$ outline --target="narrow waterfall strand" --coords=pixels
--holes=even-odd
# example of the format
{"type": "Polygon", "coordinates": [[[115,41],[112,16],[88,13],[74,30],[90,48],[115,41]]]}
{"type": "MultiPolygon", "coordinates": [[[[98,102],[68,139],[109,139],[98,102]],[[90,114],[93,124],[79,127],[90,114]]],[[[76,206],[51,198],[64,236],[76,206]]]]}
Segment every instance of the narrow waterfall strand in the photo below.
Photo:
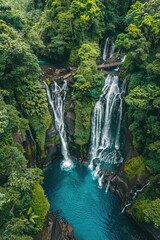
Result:
{"type": "Polygon", "coordinates": [[[121,213],[125,213],[123,212],[125,211],[127,207],[131,206],[133,202],[136,198],[139,192],[140,193],[143,191],[146,186],[148,186],[149,182],[149,180],[147,183],[143,185],[141,189],[138,189],[133,192],[135,193],[132,193],[132,197],[130,201],[127,202],[121,212],[121,213]]]}
{"type": "Polygon", "coordinates": [[[103,182],[102,184],[103,178],[103,173],[98,179],[98,184],[99,186],[97,187],[102,188],[103,186],[103,182]]]}
{"type": "Polygon", "coordinates": [[[126,55],[122,58],[121,62],[123,63],[125,61],[126,57],[126,55]]]}
{"type": "Polygon", "coordinates": [[[97,179],[99,175],[100,169],[100,164],[98,164],[93,172],[92,171],[93,180],[97,179]]]}
{"type": "Polygon", "coordinates": [[[120,146],[120,131],[122,119],[123,109],[123,99],[126,89],[126,81],[124,81],[122,85],[122,88],[120,93],[119,94],[119,99],[120,101],[118,113],[119,115],[117,130],[115,142],[115,149],[118,150],[119,150],[120,146]]]}
{"type": "Polygon", "coordinates": [[[106,194],[108,192],[110,185],[110,179],[108,179],[108,180],[105,192],[106,194]]]}
{"type": "Polygon", "coordinates": [[[101,136],[102,122],[103,112],[103,110],[104,112],[102,103],[99,99],[95,105],[94,112],[93,110],[93,115],[91,125],[91,144],[90,157],[91,159],[89,167],[92,171],[93,167],[93,161],[97,156],[97,152],[99,147],[101,136]]]}
{"type": "Polygon", "coordinates": [[[109,47],[109,38],[107,38],[105,44],[103,52],[103,57],[102,58],[104,62],[106,59],[107,59],[109,47]]]}
{"type": "Polygon", "coordinates": [[[113,41],[111,48],[109,58],[112,58],[114,53],[115,47],[115,45],[113,41]]]}
{"type": "Polygon", "coordinates": [[[34,147],[34,167],[37,167],[37,160],[36,162],[37,154],[37,147],[36,142],[34,138],[31,130],[29,128],[29,131],[30,137],[33,143],[34,147]]]}

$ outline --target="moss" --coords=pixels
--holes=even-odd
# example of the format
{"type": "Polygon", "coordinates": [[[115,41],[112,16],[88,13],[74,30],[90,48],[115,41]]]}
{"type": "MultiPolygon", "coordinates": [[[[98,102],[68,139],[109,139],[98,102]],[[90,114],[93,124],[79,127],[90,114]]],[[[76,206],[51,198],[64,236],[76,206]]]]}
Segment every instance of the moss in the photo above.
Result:
{"type": "Polygon", "coordinates": [[[31,159],[33,157],[32,152],[33,154],[33,150],[31,145],[28,145],[27,150],[27,156],[31,159]]]}
{"type": "Polygon", "coordinates": [[[93,42],[88,42],[84,44],[83,43],[78,52],[78,55],[80,60],[80,64],[74,77],[75,81],[73,86],[72,97],[73,102],[74,100],[76,120],[75,121],[75,125],[74,140],[76,144],[80,145],[80,149],[81,155],[86,156],[86,147],[89,143],[90,133],[91,113],[93,110],[96,101],[97,101],[101,91],[104,80],[104,77],[98,73],[96,62],[96,58],[98,57],[100,52],[97,44],[93,42]]]}
{"type": "Polygon", "coordinates": [[[44,191],[40,184],[39,183],[35,183],[34,187],[32,191],[32,199],[30,205],[30,206],[35,214],[35,215],[39,216],[39,217],[35,219],[35,231],[39,232],[40,231],[42,230],[47,213],[49,209],[49,204],[47,199],[44,193],[44,191]]]}
{"type": "Polygon", "coordinates": [[[46,138],[46,134],[47,128],[48,130],[50,126],[52,121],[50,114],[48,110],[47,108],[45,114],[44,113],[41,117],[35,116],[29,118],[30,123],[35,133],[36,137],[36,141],[38,145],[40,150],[43,152],[44,150],[45,142],[46,138]]]}
{"type": "Polygon", "coordinates": [[[153,224],[155,228],[159,228],[160,226],[160,199],[158,199],[151,201],[147,199],[145,200],[136,201],[132,208],[132,213],[134,216],[138,221],[142,221],[144,222],[153,224]]]}
{"type": "Polygon", "coordinates": [[[60,141],[60,136],[58,135],[55,136],[49,139],[49,143],[55,144],[60,141]]]}
{"type": "Polygon", "coordinates": [[[81,102],[79,101],[75,101],[75,112],[76,116],[75,125],[75,134],[74,132],[75,143],[82,146],[83,145],[88,144],[89,139],[90,135],[90,118],[93,107],[93,102],[86,98],[81,102]]]}
{"type": "Polygon", "coordinates": [[[136,157],[135,157],[131,159],[127,162],[125,163],[124,170],[127,176],[130,180],[136,178],[137,178],[141,175],[145,174],[147,171],[145,164],[145,159],[143,157],[139,156],[138,156],[136,157]]]}
{"type": "Polygon", "coordinates": [[[80,75],[81,74],[83,73],[84,78],[88,80],[86,81],[92,81],[93,77],[93,74],[94,76],[97,72],[97,66],[95,61],[93,60],[83,60],[78,68],[76,73],[80,75]]]}
{"type": "Polygon", "coordinates": [[[150,223],[154,225],[154,227],[160,227],[160,211],[159,213],[160,207],[160,175],[156,175],[151,177],[150,178],[149,184],[148,184],[141,194],[138,195],[138,197],[132,206],[131,210],[133,215],[138,221],[150,223]]]}

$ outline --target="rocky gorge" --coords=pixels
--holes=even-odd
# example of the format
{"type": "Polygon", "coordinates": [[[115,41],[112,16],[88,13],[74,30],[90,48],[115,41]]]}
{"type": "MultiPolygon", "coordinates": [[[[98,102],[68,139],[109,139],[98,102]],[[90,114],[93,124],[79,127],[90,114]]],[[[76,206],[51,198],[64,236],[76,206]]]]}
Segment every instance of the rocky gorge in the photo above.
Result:
{"type": "MultiPolygon", "coordinates": [[[[122,211],[137,224],[138,227],[151,239],[160,240],[159,231],[154,228],[148,224],[139,224],[133,216],[130,211],[130,207],[135,198],[132,198],[137,190],[137,194],[146,185],[144,184],[148,183],[148,179],[151,173],[149,171],[144,174],[138,176],[131,181],[127,177],[125,173],[125,164],[127,165],[130,160],[138,155],[132,144],[132,138],[127,128],[126,123],[124,119],[124,123],[125,136],[124,134],[125,157],[124,164],[120,164],[114,171],[100,171],[99,173],[101,177],[103,174],[102,183],[106,188],[109,180],[108,189],[112,192],[116,193],[120,197],[121,201],[122,211]]],[[[41,66],[43,72],[42,77],[42,81],[52,82],[53,81],[61,82],[62,81],[67,80],[68,84],[68,89],[66,104],[65,121],[69,143],[69,151],[72,157],[84,165],[88,165],[87,155],[82,155],[79,149],[81,148],[74,143],[75,119],[76,117],[74,109],[74,103],[71,99],[72,92],[72,86],[74,83],[73,77],[76,69],[64,69],[66,68],[59,69],[49,66],[45,66],[41,66]]],[[[61,155],[61,145],[59,137],[54,125],[52,125],[47,134],[48,143],[46,146],[47,155],[51,157],[44,163],[45,165],[52,161],[61,155]],[[49,143],[52,138],[57,139],[53,144],[49,143]]],[[[114,58],[113,60],[114,64],[116,64],[114,58]]],[[[111,66],[112,64],[112,60],[110,60],[111,66]]],[[[89,144],[86,148],[89,149],[89,144]]],[[[53,220],[54,225],[56,220],[53,220]]],[[[56,240],[57,238],[52,237],[56,240]]],[[[67,237],[63,239],[68,239],[67,237]]]]}

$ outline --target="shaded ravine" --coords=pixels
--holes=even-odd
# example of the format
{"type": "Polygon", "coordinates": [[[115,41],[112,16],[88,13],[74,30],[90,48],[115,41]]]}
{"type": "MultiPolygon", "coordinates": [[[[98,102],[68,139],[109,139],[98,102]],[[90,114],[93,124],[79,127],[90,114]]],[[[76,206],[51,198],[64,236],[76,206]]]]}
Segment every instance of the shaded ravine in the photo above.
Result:
{"type": "Polygon", "coordinates": [[[75,236],[80,240],[145,240],[144,235],[142,237],[130,220],[121,213],[120,201],[114,194],[110,192],[106,193],[104,189],[99,189],[96,181],[92,181],[92,175],[89,169],[86,167],[77,163],[74,168],[70,171],[66,172],[61,170],[61,159],[56,159],[44,172],[44,188],[48,198],[51,205],[51,211],[61,210],[60,217],[65,217],[68,222],[72,225],[75,236]]]}

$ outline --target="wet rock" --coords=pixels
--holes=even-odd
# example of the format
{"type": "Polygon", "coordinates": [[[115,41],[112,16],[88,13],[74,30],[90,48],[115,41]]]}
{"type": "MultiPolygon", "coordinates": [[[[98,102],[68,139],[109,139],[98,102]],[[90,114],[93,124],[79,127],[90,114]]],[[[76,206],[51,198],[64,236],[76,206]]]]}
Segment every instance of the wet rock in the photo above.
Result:
{"type": "Polygon", "coordinates": [[[51,239],[46,239],[49,240],[76,240],[76,238],[74,237],[72,228],[70,224],[68,224],[68,222],[63,218],[58,221],[55,217],[54,222],[52,226],[52,230],[51,239]]]}
{"type": "Polygon", "coordinates": [[[74,134],[75,126],[75,113],[73,112],[67,112],[66,117],[66,122],[68,129],[67,128],[69,135],[73,135],[74,134]]]}
{"type": "Polygon", "coordinates": [[[116,174],[113,172],[108,172],[104,173],[104,179],[103,181],[105,185],[108,181],[109,178],[110,180],[110,188],[109,186],[110,191],[115,192],[116,192],[121,199],[123,203],[125,202],[131,191],[131,187],[129,182],[128,180],[124,174],[116,174]]]}
{"type": "Polygon", "coordinates": [[[59,220],[57,220],[57,217],[59,213],[59,211],[54,212],[56,213],[48,214],[44,228],[40,233],[35,236],[34,235],[34,240],[70,240],[77,240],[74,236],[72,228],[70,224],[63,218],[59,220]]]}

